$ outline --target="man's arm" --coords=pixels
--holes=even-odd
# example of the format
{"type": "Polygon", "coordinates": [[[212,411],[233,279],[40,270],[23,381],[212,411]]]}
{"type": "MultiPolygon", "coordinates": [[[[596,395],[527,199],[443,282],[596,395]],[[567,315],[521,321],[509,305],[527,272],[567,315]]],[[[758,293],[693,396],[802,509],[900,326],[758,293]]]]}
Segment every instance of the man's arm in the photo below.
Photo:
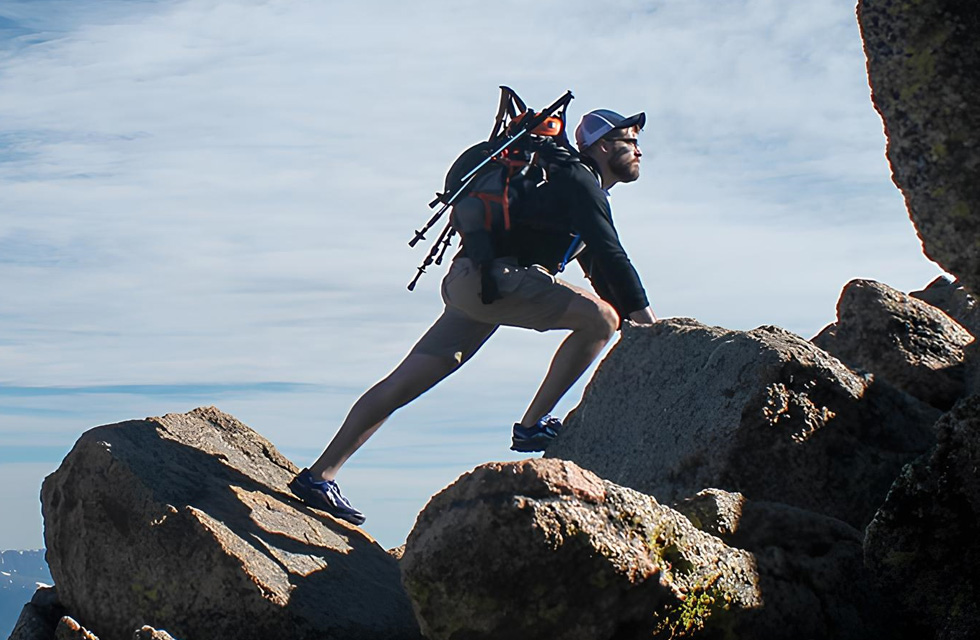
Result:
{"type": "Polygon", "coordinates": [[[587,248],[581,252],[577,258],[586,276],[599,296],[614,306],[624,321],[628,321],[634,324],[643,325],[648,325],[658,321],[651,307],[647,304],[641,308],[631,310],[616,299],[615,293],[607,281],[598,265],[591,258],[591,253],[587,248]]]}
{"type": "Polygon", "coordinates": [[[600,297],[615,305],[620,314],[625,317],[649,307],[649,303],[637,272],[630,261],[614,227],[607,197],[586,168],[580,167],[570,171],[569,180],[565,188],[565,208],[575,229],[585,243],[587,255],[579,259],[600,297]]]}
{"type": "Polygon", "coordinates": [[[640,325],[649,325],[658,321],[651,307],[647,306],[645,308],[632,312],[628,315],[628,319],[635,324],[640,325]]]}

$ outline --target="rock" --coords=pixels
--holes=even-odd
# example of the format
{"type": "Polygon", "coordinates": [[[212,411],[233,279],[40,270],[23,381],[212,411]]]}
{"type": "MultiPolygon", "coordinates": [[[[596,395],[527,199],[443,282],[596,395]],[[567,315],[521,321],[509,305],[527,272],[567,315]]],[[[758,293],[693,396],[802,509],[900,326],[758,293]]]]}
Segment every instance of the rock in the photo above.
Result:
{"type": "MultiPolygon", "coordinates": [[[[39,586],[33,595],[30,603],[41,610],[50,613],[56,613],[63,609],[55,586],[39,586]]],[[[57,616],[60,620],[61,615],[57,616]]]]}
{"type": "Polygon", "coordinates": [[[134,633],[133,640],[175,640],[170,634],[165,631],[155,629],[149,626],[144,625],[134,633]]]}
{"type": "Polygon", "coordinates": [[[896,594],[903,609],[916,612],[916,631],[922,639],[953,640],[973,639],[980,628],[980,544],[980,452],[980,396],[973,396],[961,402],[937,423],[938,442],[932,451],[904,468],[866,532],[865,545],[866,562],[886,589],[896,594]]]}
{"type": "Polygon", "coordinates": [[[977,31],[980,26],[980,3],[949,0],[859,0],[858,15],[867,60],[873,101],[883,120],[888,141],[887,153],[895,182],[902,191],[927,256],[939,263],[945,271],[956,275],[974,294],[980,293],[980,167],[980,75],[980,48],[977,44],[977,31]]]}
{"type": "Polygon", "coordinates": [[[975,341],[965,350],[965,396],[980,395],[980,341],[975,341]]]}
{"type": "Polygon", "coordinates": [[[782,504],[748,500],[741,494],[708,489],[676,506],[697,527],[719,537],[728,545],[751,552],[755,558],[761,592],[765,603],[764,608],[739,613],[735,626],[735,637],[756,639],[798,637],[864,640],[868,638],[886,637],[896,640],[903,637],[903,621],[889,601],[877,588],[870,572],[863,566],[862,533],[840,520],[782,504]]]}
{"type": "Polygon", "coordinates": [[[8,640],[50,640],[53,636],[56,625],[52,625],[49,619],[38,611],[29,603],[24,605],[8,640]]]}
{"type": "Polygon", "coordinates": [[[776,327],[761,327],[747,333],[706,326],[689,319],[670,319],[648,327],[628,328],[595,373],[579,406],[568,416],[562,435],[550,445],[545,456],[571,460],[605,478],[672,503],[710,487],[742,493],[751,499],[789,504],[835,517],[863,530],[904,464],[933,444],[932,425],[940,412],[887,385],[857,374],[806,340],[776,327]]]}
{"type": "Polygon", "coordinates": [[[55,631],[55,640],[99,640],[99,638],[83,627],[79,623],[69,616],[63,616],[60,620],[55,631]]]}
{"type": "Polygon", "coordinates": [[[8,640],[49,640],[54,637],[55,630],[61,617],[66,613],[58,600],[55,587],[41,586],[36,591],[30,602],[24,606],[8,640]]]}
{"type": "Polygon", "coordinates": [[[941,310],[975,337],[980,335],[980,304],[975,296],[968,292],[960,281],[951,281],[944,276],[939,276],[924,289],[908,294],[941,310]]]}
{"type": "Polygon", "coordinates": [[[48,561],[63,603],[76,619],[106,640],[131,640],[134,630],[147,624],[186,639],[230,637],[241,639],[418,638],[418,632],[395,560],[362,530],[302,505],[286,488],[297,469],[265,439],[229,415],[212,408],[98,427],[83,434],[57,471],[43,481],[42,501],[48,561]]]}
{"type": "Polygon", "coordinates": [[[588,640],[648,638],[658,629],[662,637],[684,637],[703,627],[704,634],[720,633],[729,625],[733,612],[760,606],[750,554],[727,547],[716,538],[695,529],[687,519],[648,496],[613,484],[566,461],[535,459],[513,463],[491,463],[480,466],[431,499],[408,538],[401,563],[404,582],[428,640],[498,638],[588,640]]]}
{"type": "MultiPolygon", "coordinates": [[[[921,291],[912,292],[910,295],[926,302],[943,311],[975,337],[980,336],[980,301],[973,295],[958,281],[952,281],[941,275],[921,291]]],[[[965,385],[964,396],[980,394],[980,342],[975,340],[964,349],[964,371],[965,385]]]]}
{"type": "Polygon", "coordinates": [[[55,587],[42,586],[37,589],[30,602],[24,606],[11,634],[8,640],[49,640],[53,638],[60,619],[65,615],[65,611],[58,598],[55,587]]]}
{"type": "Polygon", "coordinates": [[[740,524],[745,498],[742,494],[727,492],[722,490],[709,488],[702,491],[692,497],[685,499],[673,507],[690,520],[694,526],[700,530],[720,538],[727,540],[740,524]]]}
{"type": "Polygon", "coordinates": [[[811,341],[852,368],[864,370],[935,407],[947,411],[965,392],[964,350],[973,340],[973,336],[938,308],[875,281],[856,279],[845,285],[837,306],[837,322],[824,329],[811,341]]]}
{"type": "Polygon", "coordinates": [[[388,553],[397,560],[401,559],[404,553],[404,548],[405,548],[404,544],[400,545],[400,546],[388,549],[388,553]]]}

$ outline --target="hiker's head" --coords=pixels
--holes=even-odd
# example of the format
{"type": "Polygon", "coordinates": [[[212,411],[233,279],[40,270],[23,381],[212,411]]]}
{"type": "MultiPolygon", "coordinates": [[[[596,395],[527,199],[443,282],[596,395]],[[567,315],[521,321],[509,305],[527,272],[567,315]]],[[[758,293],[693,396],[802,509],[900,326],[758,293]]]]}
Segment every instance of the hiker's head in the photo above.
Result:
{"type": "Polygon", "coordinates": [[[603,175],[603,186],[607,188],[618,182],[632,182],[639,178],[640,152],[637,137],[645,122],[645,114],[642,112],[629,117],[625,117],[613,111],[601,109],[585,114],[575,131],[575,139],[580,152],[593,158],[599,165],[603,175]]]}

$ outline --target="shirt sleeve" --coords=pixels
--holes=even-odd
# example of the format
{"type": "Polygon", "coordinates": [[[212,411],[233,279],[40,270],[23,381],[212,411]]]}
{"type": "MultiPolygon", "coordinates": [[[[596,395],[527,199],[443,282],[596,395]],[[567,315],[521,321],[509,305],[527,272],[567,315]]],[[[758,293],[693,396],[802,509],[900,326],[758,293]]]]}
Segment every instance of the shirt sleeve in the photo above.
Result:
{"type": "Polygon", "coordinates": [[[565,205],[574,228],[581,236],[586,248],[578,257],[579,262],[599,296],[614,306],[622,317],[648,306],[649,302],[639,276],[622,245],[613,223],[611,209],[606,195],[586,167],[574,166],[570,168],[565,205]]]}

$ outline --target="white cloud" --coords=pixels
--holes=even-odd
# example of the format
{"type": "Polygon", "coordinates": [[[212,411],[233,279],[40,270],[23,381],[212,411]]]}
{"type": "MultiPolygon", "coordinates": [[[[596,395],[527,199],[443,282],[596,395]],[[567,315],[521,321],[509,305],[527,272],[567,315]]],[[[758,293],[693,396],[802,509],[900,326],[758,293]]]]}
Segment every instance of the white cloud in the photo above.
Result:
{"type": "MultiPolygon", "coordinates": [[[[832,319],[836,294],[850,277],[876,277],[904,289],[922,286],[938,272],[921,254],[886,165],[881,124],[870,103],[853,2],[840,0],[795,6],[773,0],[564,3],[477,2],[438,3],[186,0],[178,2],[10,2],[0,15],[0,280],[0,382],[24,386],[290,381],[360,390],[391,369],[439,311],[438,269],[429,271],[413,295],[404,290],[426,250],[405,245],[430,213],[426,206],[458,151],[489,134],[499,83],[513,85],[532,106],[544,106],[570,87],[576,93],[571,119],[595,107],[648,112],[643,180],[613,191],[617,222],[659,314],[693,316],[735,329],[773,322],[808,336],[832,319]]],[[[476,362],[397,420],[420,439],[459,441],[467,465],[488,455],[464,434],[424,425],[484,421],[499,425],[498,441],[531,394],[560,336],[510,333],[497,336],[476,362]]],[[[218,398],[280,444],[318,449],[357,394],[218,398]]],[[[82,417],[108,421],[191,408],[138,399],[87,399],[82,417]]],[[[0,419],[0,442],[24,423],[0,419]]],[[[367,450],[387,451],[383,433],[367,450]]]]}

